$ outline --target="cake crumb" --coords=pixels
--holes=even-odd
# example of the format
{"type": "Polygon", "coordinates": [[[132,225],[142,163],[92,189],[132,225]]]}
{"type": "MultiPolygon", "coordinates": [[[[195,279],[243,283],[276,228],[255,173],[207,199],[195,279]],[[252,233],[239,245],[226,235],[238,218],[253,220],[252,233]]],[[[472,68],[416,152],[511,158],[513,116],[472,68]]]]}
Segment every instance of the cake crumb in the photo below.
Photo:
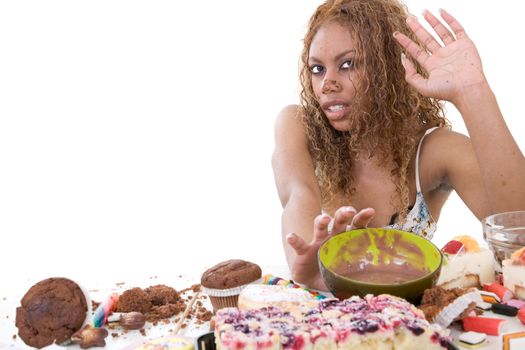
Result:
{"type": "Polygon", "coordinates": [[[143,328],[138,331],[140,332],[142,336],[146,336],[146,330],[143,328]]]}
{"type": "Polygon", "coordinates": [[[15,340],[16,340],[17,336],[16,334],[13,334],[12,339],[15,340]]]}

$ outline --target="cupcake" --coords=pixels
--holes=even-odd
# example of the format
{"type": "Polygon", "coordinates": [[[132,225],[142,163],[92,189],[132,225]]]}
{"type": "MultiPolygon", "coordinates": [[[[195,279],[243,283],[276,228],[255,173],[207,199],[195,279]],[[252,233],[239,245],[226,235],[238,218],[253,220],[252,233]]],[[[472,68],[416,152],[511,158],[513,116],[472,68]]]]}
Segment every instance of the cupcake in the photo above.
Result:
{"type": "Polygon", "coordinates": [[[207,294],[213,306],[214,312],[225,307],[237,307],[238,297],[243,288],[249,284],[259,280],[262,275],[261,268],[256,264],[242,260],[234,259],[219,263],[204,272],[201,277],[202,292],[207,294]]]}
{"type": "Polygon", "coordinates": [[[29,347],[42,348],[54,343],[59,344],[69,341],[72,335],[82,327],[87,318],[89,301],[86,295],[79,285],[73,281],[65,278],[48,278],[37,283],[28,290],[21,300],[21,306],[16,308],[16,324],[19,336],[29,347]]]}
{"type": "Polygon", "coordinates": [[[480,288],[485,284],[489,284],[495,281],[495,262],[494,257],[491,251],[487,249],[481,249],[477,241],[473,238],[467,235],[453,237],[455,238],[450,241],[441,249],[444,257],[443,264],[437,284],[438,285],[448,289],[473,287],[480,288]]]}
{"type": "Polygon", "coordinates": [[[503,285],[514,293],[515,296],[519,299],[525,300],[525,247],[516,251],[512,254],[510,259],[505,259],[502,263],[503,285]]]}

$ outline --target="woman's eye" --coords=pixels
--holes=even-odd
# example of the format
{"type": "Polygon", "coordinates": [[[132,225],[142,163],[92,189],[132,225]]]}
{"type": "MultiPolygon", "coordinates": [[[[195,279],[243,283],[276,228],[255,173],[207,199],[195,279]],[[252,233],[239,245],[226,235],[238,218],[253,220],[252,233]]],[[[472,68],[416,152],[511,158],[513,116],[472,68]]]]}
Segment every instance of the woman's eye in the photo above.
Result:
{"type": "Polygon", "coordinates": [[[319,65],[312,65],[310,68],[310,72],[313,74],[319,74],[323,72],[324,71],[324,67],[323,67],[319,65]]]}
{"type": "Polygon", "coordinates": [[[348,60],[344,61],[341,65],[341,69],[349,69],[353,68],[354,65],[353,60],[348,60]]]}

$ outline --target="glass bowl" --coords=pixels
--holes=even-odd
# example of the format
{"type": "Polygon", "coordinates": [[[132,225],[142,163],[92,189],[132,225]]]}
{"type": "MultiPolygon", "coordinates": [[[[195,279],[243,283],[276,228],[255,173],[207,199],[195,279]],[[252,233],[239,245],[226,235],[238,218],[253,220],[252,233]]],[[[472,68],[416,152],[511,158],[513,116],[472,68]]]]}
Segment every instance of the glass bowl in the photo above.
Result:
{"type": "Polygon", "coordinates": [[[492,215],[487,217],[482,220],[483,236],[500,267],[503,260],[510,258],[511,254],[515,251],[525,246],[525,211],[514,211],[512,212],[506,212],[492,215]]]}

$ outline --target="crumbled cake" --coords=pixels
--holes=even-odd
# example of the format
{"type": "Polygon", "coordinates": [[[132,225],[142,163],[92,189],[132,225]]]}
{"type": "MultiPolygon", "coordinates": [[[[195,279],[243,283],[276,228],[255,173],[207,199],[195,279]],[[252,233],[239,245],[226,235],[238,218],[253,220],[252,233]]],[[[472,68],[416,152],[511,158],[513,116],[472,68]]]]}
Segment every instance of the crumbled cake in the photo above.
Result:
{"type": "Polygon", "coordinates": [[[478,290],[474,288],[467,288],[469,289],[459,288],[447,289],[438,286],[425,290],[421,303],[418,307],[424,314],[428,321],[437,323],[444,327],[448,327],[453,321],[459,320],[468,315],[475,310],[477,304],[482,302],[482,300],[478,290]]]}

